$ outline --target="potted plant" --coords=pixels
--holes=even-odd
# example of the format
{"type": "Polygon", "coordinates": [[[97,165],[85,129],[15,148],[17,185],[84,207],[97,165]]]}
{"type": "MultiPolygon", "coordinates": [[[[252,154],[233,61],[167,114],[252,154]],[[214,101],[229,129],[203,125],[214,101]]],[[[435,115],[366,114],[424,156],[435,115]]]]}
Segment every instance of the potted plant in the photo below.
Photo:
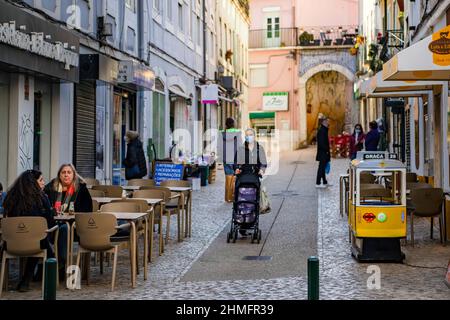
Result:
{"type": "Polygon", "coordinates": [[[299,37],[299,41],[301,46],[309,46],[314,38],[312,34],[310,34],[306,31],[304,31],[299,37]]]}

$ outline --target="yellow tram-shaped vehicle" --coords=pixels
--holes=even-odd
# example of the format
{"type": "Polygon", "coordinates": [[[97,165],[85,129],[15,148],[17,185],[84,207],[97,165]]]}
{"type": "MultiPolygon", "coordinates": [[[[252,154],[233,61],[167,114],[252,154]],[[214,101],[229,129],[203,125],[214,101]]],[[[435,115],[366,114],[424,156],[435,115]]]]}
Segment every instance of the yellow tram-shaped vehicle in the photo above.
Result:
{"type": "Polygon", "coordinates": [[[406,167],[402,162],[398,161],[396,156],[385,152],[360,152],[350,165],[349,175],[348,210],[348,220],[352,250],[352,254],[358,261],[403,262],[405,257],[401,250],[400,239],[405,238],[407,230],[406,189],[406,167]]]}

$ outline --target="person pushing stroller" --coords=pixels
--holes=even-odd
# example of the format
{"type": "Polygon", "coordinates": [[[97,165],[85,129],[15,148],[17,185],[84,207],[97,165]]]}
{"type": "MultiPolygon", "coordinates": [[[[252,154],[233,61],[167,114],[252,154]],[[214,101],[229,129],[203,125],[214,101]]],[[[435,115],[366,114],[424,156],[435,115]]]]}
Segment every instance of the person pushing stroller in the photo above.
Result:
{"type": "MultiPolygon", "coordinates": [[[[251,176],[256,177],[258,188],[258,202],[259,200],[259,191],[260,185],[259,180],[264,174],[267,167],[267,163],[266,154],[264,148],[256,140],[255,130],[250,128],[245,131],[245,143],[238,148],[235,157],[235,173],[237,177],[236,182],[236,187],[243,181],[239,178],[246,176],[251,176]]],[[[242,236],[246,236],[247,234],[246,230],[240,228],[239,232],[242,236]]],[[[237,202],[238,193],[235,198],[237,202]]]]}

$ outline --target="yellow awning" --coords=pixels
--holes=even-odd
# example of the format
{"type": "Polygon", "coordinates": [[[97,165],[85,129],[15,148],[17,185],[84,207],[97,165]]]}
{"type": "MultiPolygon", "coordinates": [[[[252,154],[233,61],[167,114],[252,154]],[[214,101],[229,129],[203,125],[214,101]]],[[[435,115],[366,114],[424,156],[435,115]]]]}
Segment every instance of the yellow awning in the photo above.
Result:
{"type": "Polygon", "coordinates": [[[384,64],[382,74],[384,80],[426,80],[430,81],[433,80],[450,81],[450,25],[430,36],[403,50],[397,54],[390,60],[384,64]]]}

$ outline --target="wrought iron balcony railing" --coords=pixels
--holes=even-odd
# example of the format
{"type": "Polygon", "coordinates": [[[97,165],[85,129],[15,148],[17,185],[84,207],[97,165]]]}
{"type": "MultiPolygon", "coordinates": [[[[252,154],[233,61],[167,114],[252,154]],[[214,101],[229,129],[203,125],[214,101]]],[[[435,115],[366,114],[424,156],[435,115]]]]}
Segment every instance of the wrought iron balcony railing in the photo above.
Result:
{"type": "Polygon", "coordinates": [[[272,48],[296,46],[352,46],[355,44],[358,33],[358,28],[355,26],[337,26],[335,27],[315,27],[293,28],[282,28],[255,30],[250,30],[249,39],[249,48],[253,49],[258,48],[272,48]]]}

